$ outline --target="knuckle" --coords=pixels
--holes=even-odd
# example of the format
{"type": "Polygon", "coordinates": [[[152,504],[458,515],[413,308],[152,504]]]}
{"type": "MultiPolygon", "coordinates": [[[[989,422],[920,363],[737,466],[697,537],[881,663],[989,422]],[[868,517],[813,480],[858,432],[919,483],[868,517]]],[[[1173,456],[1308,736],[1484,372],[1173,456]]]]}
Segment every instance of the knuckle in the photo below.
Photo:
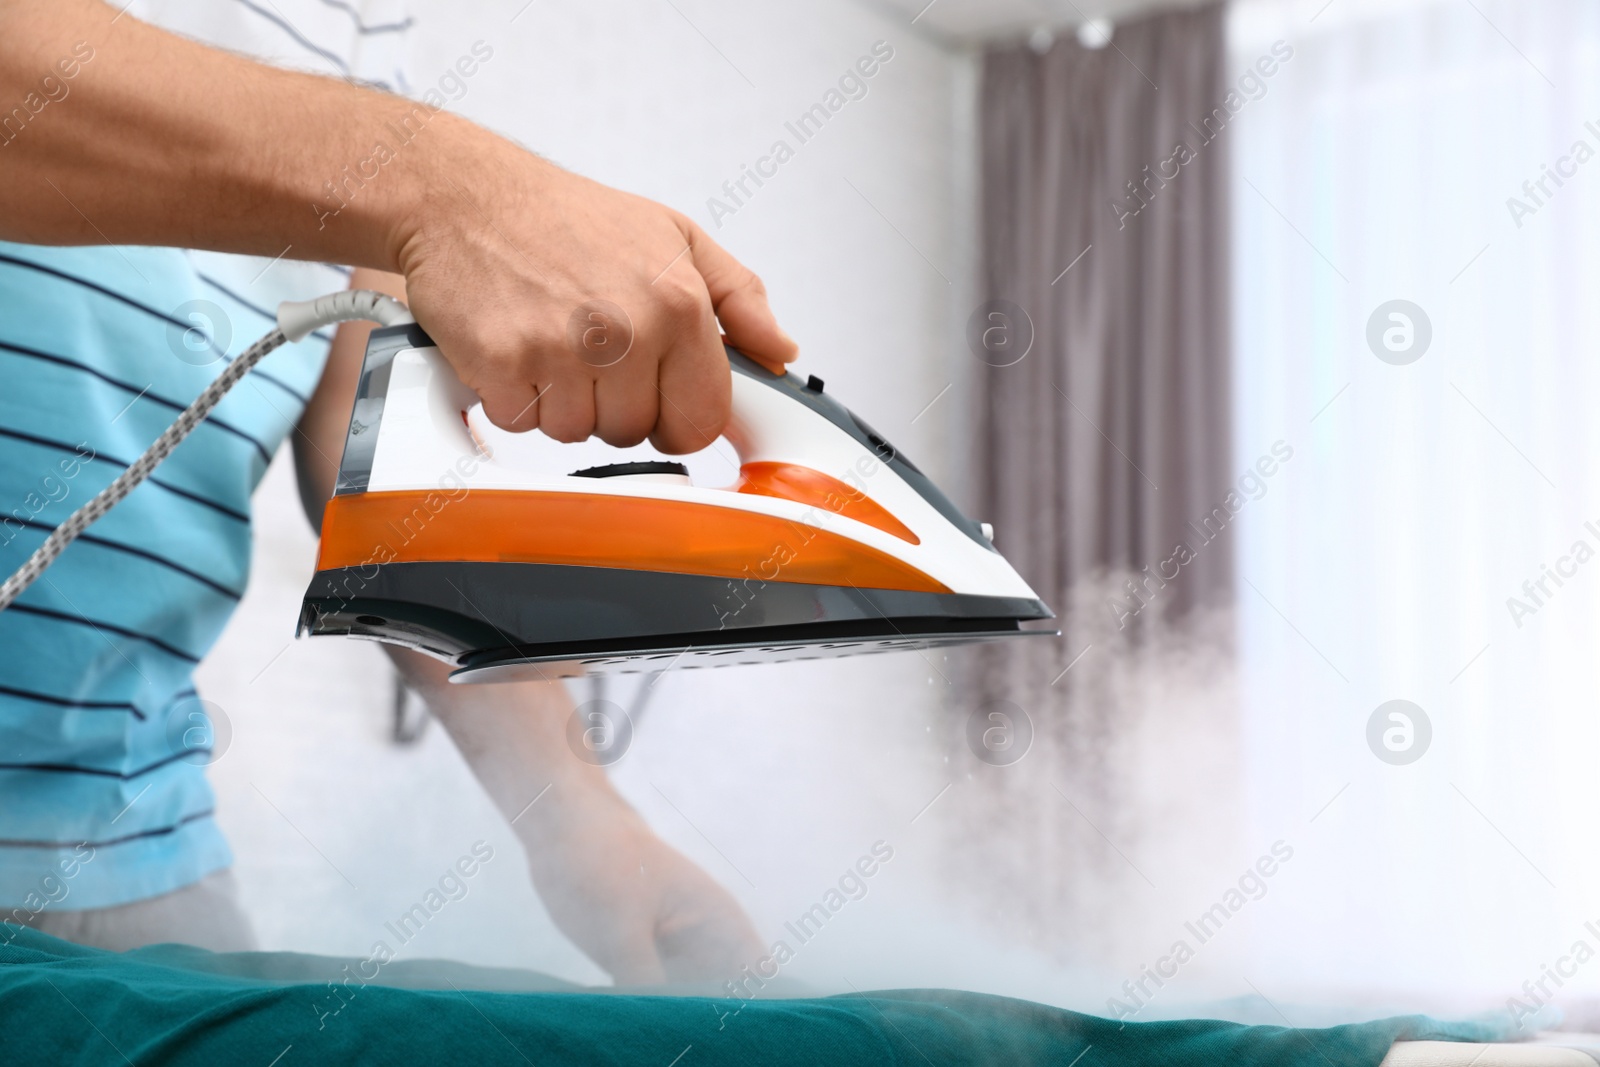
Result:
{"type": "Polygon", "coordinates": [[[702,287],[685,281],[673,280],[669,285],[664,278],[659,299],[668,317],[677,322],[692,321],[702,318],[709,309],[709,301],[702,287]]]}
{"type": "Polygon", "coordinates": [[[681,236],[689,243],[691,247],[695,247],[705,236],[703,229],[692,219],[677,209],[651,200],[651,203],[663,212],[668,222],[676,228],[681,236]]]}
{"type": "Polygon", "coordinates": [[[753,272],[746,270],[744,279],[736,288],[763,299],[767,297],[767,289],[762,279],[753,272]]]}

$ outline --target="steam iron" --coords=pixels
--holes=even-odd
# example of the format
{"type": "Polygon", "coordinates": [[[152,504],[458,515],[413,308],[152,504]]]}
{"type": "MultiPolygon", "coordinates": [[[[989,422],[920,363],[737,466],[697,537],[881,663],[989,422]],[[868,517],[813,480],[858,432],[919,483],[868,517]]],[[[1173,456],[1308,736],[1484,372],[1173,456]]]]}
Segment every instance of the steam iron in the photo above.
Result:
{"type": "Polygon", "coordinates": [[[482,410],[421,328],[410,323],[375,329],[369,342],[334,495],[325,512],[316,571],[303,601],[299,635],[349,635],[410,646],[456,665],[452,682],[486,682],[791,660],[1056,635],[1020,624],[1054,616],[990,542],[991,530],[965,517],[910,461],[823,390],[821,380],[774,373],[730,348],[733,405],[725,436],[739,455],[740,477],[731,487],[691,484],[686,467],[676,462],[620,463],[564,473],[535,472],[495,460],[482,410]]]}

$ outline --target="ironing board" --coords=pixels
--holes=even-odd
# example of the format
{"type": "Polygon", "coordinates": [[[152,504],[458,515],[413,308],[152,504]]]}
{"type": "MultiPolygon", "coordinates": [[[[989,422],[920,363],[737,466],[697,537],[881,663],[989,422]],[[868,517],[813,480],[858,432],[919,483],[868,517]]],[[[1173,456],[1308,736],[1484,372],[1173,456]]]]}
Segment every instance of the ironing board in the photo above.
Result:
{"type": "Polygon", "coordinates": [[[1516,1035],[1508,1020],[1447,1022],[1417,1015],[1317,1028],[1254,1025],[1199,1019],[1127,1023],[1006,997],[939,989],[872,991],[836,996],[741,1000],[726,996],[663,995],[663,990],[589,990],[542,975],[429,960],[364,961],[283,953],[218,954],[171,944],[116,954],[74,945],[31,930],[0,923],[0,1059],[9,1064],[162,1065],[373,1063],[471,1067],[498,1062],[593,1064],[611,1067],[718,1067],[761,1063],[770,1067],[1003,1064],[1081,1063],[1081,1067],[1136,1067],[1147,1063],[1242,1067],[1590,1067],[1599,1061],[1570,1048],[1485,1044],[1516,1035]]]}
{"type": "Polygon", "coordinates": [[[1544,1034],[1535,1040],[1539,1043],[1490,1045],[1473,1043],[1432,1041],[1402,1041],[1395,1044],[1382,1062],[1381,1067],[1595,1067],[1600,1061],[1600,1035],[1566,1034],[1544,1034]]]}

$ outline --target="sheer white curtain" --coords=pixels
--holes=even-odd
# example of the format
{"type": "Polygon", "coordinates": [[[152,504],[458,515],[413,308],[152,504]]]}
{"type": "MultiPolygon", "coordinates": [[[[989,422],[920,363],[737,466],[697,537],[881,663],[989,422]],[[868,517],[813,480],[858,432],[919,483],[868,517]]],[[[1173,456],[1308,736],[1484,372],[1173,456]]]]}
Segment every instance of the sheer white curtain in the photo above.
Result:
{"type": "MultiPolygon", "coordinates": [[[[1267,995],[1333,989],[1453,990],[1505,998],[1584,940],[1600,950],[1600,859],[1600,554],[1600,476],[1600,6],[1580,0],[1246,3],[1231,13],[1232,69],[1243,70],[1282,38],[1295,52],[1228,131],[1234,163],[1235,456],[1241,466],[1283,439],[1294,454],[1237,525],[1246,779],[1252,832],[1265,844],[1282,836],[1296,851],[1253,918],[1253,980],[1267,995]],[[1411,700],[1431,722],[1431,743],[1415,763],[1391,765],[1369,747],[1367,722],[1382,702],[1411,700]],[[1367,340],[1373,312],[1398,299],[1422,309],[1432,333],[1422,356],[1383,348],[1384,328],[1423,334],[1422,315],[1379,316],[1379,358],[1367,340]],[[1514,619],[1508,597],[1537,610],[1514,619]]],[[[1600,958],[1579,966],[1560,993],[1600,991],[1600,958]]]]}

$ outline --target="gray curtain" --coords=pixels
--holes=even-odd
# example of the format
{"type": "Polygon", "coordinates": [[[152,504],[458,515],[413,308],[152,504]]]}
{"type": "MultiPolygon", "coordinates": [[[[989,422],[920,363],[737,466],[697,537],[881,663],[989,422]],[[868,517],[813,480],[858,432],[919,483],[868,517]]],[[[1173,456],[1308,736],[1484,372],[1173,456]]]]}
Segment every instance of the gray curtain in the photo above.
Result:
{"type": "MultiPolygon", "coordinates": [[[[1200,540],[1189,528],[1223,502],[1230,480],[1229,426],[1227,122],[1223,9],[1219,6],[1159,15],[1117,26],[1110,46],[1088,50],[1066,34],[1043,56],[1024,46],[993,50],[984,59],[981,109],[983,297],[1009,300],[1032,320],[1032,348],[1018,363],[1000,367],[1021,350],[988,353],[980,376],[983,514],[995,523],[1002,549],[1047,600],[1061,603],[1077,581],[1106,569],[1157,570],[1179,542],[1200,540]]],[[[1129,625],[1181,612],[1230,588],[1231,537],[1199,547],[1165,589],[1146,581],[1152,610],[1135,613],[1129,625]]],[[[1018,321],[1009,342],[1024,342],[1028,323],[1018,321]]]]}
{"type": "Polygon", "coordinates": [[[1025,46],[992,50],[985,56],[981,99],[983,298],[967,334],[979,359],[979,514],[995,523],[997,545],[1059,614],[1063,640],[1020,641],[975,650],[960,661],[964,684],[951,688],[952,763],[963,792],[950,802],[952,884],[967,886],[980,914],[1036,947],[1068,961],[1121,960],[1141,942],[1131,901],[1149,900],[1162,858],[1195,848],[1228,855],[1229,820],[1196,827],[1184,815],[1203,794],[1208,812],[1226,810],[1236,756],[1227,593],[1233,576],[1233,531],[1207,540],[1199,525],[1225,502],[1231,485],[1227,169],[1229,111],[1221,6],[1150,17],[1116,26],[1111,47],[1089,50],[1067,35],[1041,56],[1025,46]],[[1138,574],[1171,560],[1180,542],[1195,550],[1162,588],[1138,574]],[[989,752],[983,739],[1011,730],[1017,739],[1009,753],[989,752]],[[1138,580],[1149,605],[1130,615],[1129,579],[1138,580]]]}

